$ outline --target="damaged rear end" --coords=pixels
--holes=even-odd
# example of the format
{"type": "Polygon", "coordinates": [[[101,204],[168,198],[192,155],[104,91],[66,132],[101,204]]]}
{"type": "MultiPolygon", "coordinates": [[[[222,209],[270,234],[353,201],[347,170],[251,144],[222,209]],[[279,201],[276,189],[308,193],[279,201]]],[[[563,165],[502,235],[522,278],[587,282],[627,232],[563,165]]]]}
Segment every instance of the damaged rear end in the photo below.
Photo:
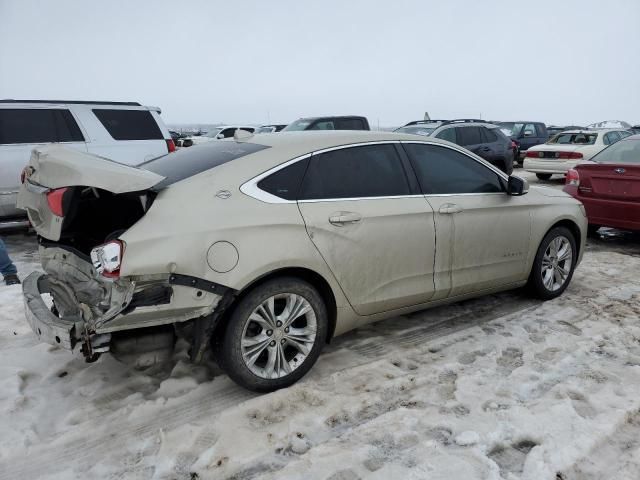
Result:
{"type": "Polygon", "coordinates": [[[35,149],[22,177],[22,184],[18,197],[18,207],[26,210],[31,223],[38,234],[40,257],[44,272],[34,272],[25,279],[23,288],[26,314],[30,326],[42,341],[72,350],[79,344],[86,359],[95,359],[97,354],[109,350],[113,335],[123,332],[179,323],[211,314],[224,293],[224,287],[167,270],[137,276],[134,271],[122,277],[121,268],[126,259],[127,245],[121,236],[148,213],[161,191],[153,188],[165,178],[150,171],[116,163],[110,160],[57,146],[35,149]],[[52,302],[46,300],[46,294],[50,294],[52,302]]]}

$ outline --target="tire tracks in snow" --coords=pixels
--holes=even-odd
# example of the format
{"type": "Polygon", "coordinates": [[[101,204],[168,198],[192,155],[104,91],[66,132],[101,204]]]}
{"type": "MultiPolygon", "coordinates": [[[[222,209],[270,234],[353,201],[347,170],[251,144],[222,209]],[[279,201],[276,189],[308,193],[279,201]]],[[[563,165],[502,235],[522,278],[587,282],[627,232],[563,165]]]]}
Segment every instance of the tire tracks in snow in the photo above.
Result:
{"type": "MultiPolygon", "coordinates": [[[[159,412],[151,406],[150,411],[134,420],[110,418],[104,411],[104,407],[95,407],[96,418],[77,425],[76,429],[64,433],[75,438],[47,442],[29,450],[22,455],[3,459],[0,463],[0,480],[13,480],[17,478],[38,478],[66,470],[72,465],[74,473],[83,473],[107,457],[122,454],[123,460],[136,456],[134,452],[126,452],[127,440],[133,438],[144,440],[158,434],[162,430],[169,431],[189,423],[211,420],[228,409],[257,396],[233,384],[225,376],[218,379],[228,383],[212,393],[210,388],[199,388],[179,400],[169,399],[159,412]]],[[[379,358],[393,355],[399,349],[406,351],[486,323],[537,308],[539,302],[508,294],[503,294],[509,296],[509,301],[504,301],[503,295],[462,303],[463,313],[429,322],[429,310],[381,322],[382,329],[391,330],[391,334],[369,339],[337,338],[330,351],[345,349],[360,354],[343,366],[341,370],[351,369],[370,362],[371,358],[379,358]],[[414,326],[422,320],[429,323],[422,326],[414,326]],[[409,321],[410,327],[403,326],[403,318],[409,321]]],[[[154,469],[146,466],[127,467],[128,474],[143,478],[152,476],[154,469]]],[[[184,472],[195,459],[195,455],[177,452],[176,462],[184,472]]],[[[121,397],[116,390],[108,394],[110,400],[121,397]]],[[[122,398],[131,393],[129,386],[125,383],[122,398]]],[[[367,328],[375,334],[376,326],[367,328]]],[[[212,441],[213,436],[206,437],[206,443],[212,441]]],[[[200,445],[203,450],[212,444],[200,445]]],[[[114,412],[113,416],[122,412],[114,412]]]]}

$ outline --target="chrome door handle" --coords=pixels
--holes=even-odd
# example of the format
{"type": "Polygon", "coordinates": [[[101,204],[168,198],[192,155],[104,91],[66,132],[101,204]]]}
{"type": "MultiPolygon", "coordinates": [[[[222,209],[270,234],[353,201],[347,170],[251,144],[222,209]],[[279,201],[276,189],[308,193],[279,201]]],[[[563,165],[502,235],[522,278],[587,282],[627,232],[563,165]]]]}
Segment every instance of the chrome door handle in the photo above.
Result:
{"type": "Polygon", "coordinates": [[[362,220],[362,216],[360,214],[353,212],[335,212],[329,216],[329,221],[332,225],[339,226],[343,226],[347,224],[351,224],[360,222],[362,220]]]}
{"type": "Polygon", "coordinates": [[[448,203],[442,205],[439,210],[440,215],[441,214],[453,214],[462,212],[462,207],[456,204],[448,203]]]}

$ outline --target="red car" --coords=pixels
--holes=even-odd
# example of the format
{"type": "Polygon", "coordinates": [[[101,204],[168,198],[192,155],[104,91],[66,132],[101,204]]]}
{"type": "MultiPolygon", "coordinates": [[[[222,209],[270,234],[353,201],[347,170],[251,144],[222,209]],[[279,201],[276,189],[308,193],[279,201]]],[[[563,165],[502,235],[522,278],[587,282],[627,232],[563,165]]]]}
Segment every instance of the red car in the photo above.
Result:
{"type": "Polygon", "coordinates": [[[568,170],[564,190],[583,203],[586,209],[590,231],[594,231],[603,226],[640,231],[640,135],[634,135],[619,141],[598,153],[590,161],[579,164],[573,169],[568,170]]]}

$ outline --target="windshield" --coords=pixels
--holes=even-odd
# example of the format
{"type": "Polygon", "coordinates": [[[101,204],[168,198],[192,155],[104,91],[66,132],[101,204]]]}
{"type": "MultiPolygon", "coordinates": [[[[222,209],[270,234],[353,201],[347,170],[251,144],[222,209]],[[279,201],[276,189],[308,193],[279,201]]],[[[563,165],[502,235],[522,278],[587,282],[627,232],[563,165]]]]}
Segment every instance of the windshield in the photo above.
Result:
{"type": "Polygon", "coordinates": [[[557,135],[551,139],[546,143],[551,144],[564,144],[587,145],[593,145],[597,139],[598,133],[562,133],[557,135]]]}
{"type": "Polygon", "coordinates": [[[599,163],[612,164],[640,164],[640,140],[636,139],[627,139],[615,143],[602,151],[593,157],[592,161],[599,163]]]}
{"type": "Polygon", "coordinates": [[[395,130],[395,132],[400,133],[404,133],[428,136],[437,128],[437,125],[433,127],[429,127],[421,125],[414,125],[412,126],[407,126],[401,127],[395,130]]]}
{"type": "Polygon", "coordinates": [[[312,120],[304,119],[298,119],[290,124],[281,131],[302,131],[306,129],[312,122],[312,120]]]}
{"type": "Polygon", "coordinates": [[[514,137],[518,136],[524,124],[523,123],[507,122],[500,122],[498,124],[501,130],[505,135],[510,137],[514,137]]]}
{"type": "Polygon", "coordinates": [[[204,135],[205,137],[214,138],[222,131],[222,128],[217,128],[208,132],[204,135]]]}

